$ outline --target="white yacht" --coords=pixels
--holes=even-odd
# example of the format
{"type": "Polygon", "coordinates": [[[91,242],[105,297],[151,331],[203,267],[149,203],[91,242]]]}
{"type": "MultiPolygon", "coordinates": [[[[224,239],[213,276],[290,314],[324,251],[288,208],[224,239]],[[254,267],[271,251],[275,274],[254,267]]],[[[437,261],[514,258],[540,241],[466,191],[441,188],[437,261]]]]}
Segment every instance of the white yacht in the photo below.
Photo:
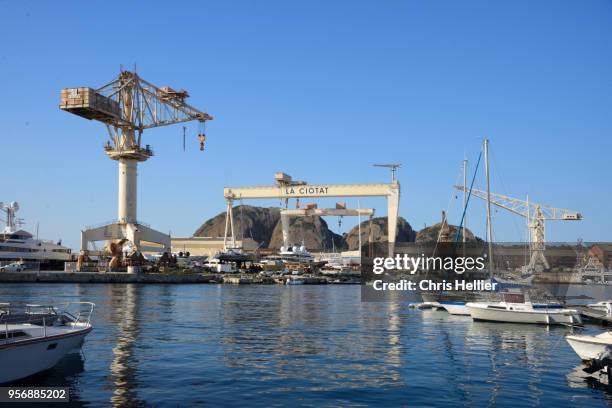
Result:
{"type": "Polygon", "coordinates": [[[25,305],[25,312],[9,304],[3,304],[0,308],[0,370],[0,384],[18,380],[52,368],[69,352],[81,346],[86,335],[92,331],[91,318],[95,304],[87,302],[74,302],[69,304],[62,310],[51,306],[25,305]]]}
{"type": "Polygon", "coordinates": [[[314,257],[311,253],[307,251],[304,245],[299,246],[296,245],[292,246],[281,246],[279,254],[284,261],[291,262],[310,263],[314,261],[314,257]]]}
{"type": "Polygon", "coordinates": [[[56,242],[34,238],[32,234],[20,228],[22,220],[16,218],[16,213],[19,209],[19,205],[16,201],[6,205],[0,202],[0,209],[6,213],[6,226],[0,233],[0,265],[8,264],[15,261],[32,262],[47,264],[63,268],[63,263],[72,259],[71,249],[61,245],[61,241],[56,242]]]}
{"type": "Polygon", "coordinates": [[[465,304],[473,320],[514,323],[546,324],[549,325],[559,324],[566,325],[582,325],[582,321],[580,313],[573,309],[567,309],[559,308],[557,304],[551,304],[550,308],[540,305],[536,306],[528,301],[524,301],[524,297],[520,300],[515,294],[511,301],[505,297],[503,302],[472,302],[465,304]]]}

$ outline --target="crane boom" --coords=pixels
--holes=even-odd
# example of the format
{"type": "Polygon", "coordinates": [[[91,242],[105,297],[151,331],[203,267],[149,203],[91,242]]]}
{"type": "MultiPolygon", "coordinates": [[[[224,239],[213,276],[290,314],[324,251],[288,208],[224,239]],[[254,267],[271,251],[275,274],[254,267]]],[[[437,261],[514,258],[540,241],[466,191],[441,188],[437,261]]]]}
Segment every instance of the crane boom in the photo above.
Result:
{"type": "MultiPolygon", "coordinates": [[[[473,188],[469,191],[473,195],[492,204],[505,209],[513,213],[526,218],[529,230],[529,242],[531,254],[529,265],[525,266],[528,271],[535,271],[549,268],[549,264],[544,254],[545,246],[545,221],[550,220],[561,220],[566,221],[583,220],[581,213],[565,209],[556,208],[519,199],[495,193],[490,193],[487,197],[487,192],[473,188]]],[[[465,191],[465,187],[456,185],[455,188],[461,191],[465,191]]]]}
{"type": "Polygon", "coordinates": [[[210,115],[195,108],[184,101],[188,96],[187,91],[175,91],[168,87],[158,87],[143,79],[135,72],[121,71],[118,77],[112,81],[96,89],[86,88],[69,88],[62,90],[60,109],[64,110],[91,120],[97,120],[106,124],[110,139],[106,149],[108,155],[115,160],[123,151],[132,156],[140,156],[140,160],[144,161],[153,153],[149,150],[145,151],[141,146],[141,134],[146,129],[193,121],[203,122],[214,119],[210,115]]]}
{"type": "Polygon", "coordinates": [[[126,93],[130,93],[133,108],[122,117],[118,118],[109,124],[119,127],[130,127],[136,130],[141,130],[196,120],[201,121],[212,120],[211,116],[187,104],[184,100],[189,94],[185,91],[175,91],[167,87],[158,87],[141,78],[135,73],[124,70],[117,79],[95,90],[99,94],[116,101],[121,105],[126,99],[126,93]]]}
{"type": "MultiPolygon", "coordinates": [[[[531,203],[527,201],[495,193],[490,193],[491,199],[490,203],[526,218],[531,218],[533,214],[537,213],[538,209],[542,212],[543,220],[582,220],[582,215],[578,212],[566,209],[562,209],[535,203],[531,203]]],[[[483,200],[487,200],[486,192],[472,187],[471,194],[483,200]]],[[[464,191],[464,186],[455,185],[455,188],[460,191],[464,191]]]]}

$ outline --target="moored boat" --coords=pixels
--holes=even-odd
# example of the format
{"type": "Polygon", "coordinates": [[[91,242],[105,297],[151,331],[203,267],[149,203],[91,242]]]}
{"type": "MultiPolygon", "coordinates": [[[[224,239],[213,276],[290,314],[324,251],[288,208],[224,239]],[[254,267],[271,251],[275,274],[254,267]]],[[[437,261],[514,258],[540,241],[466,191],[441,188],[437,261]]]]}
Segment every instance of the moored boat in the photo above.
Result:
{"type": "Polygon", "coordinates": [[[604,301],[600,301],[596,303],[587,304],[587,307],[597,310],[606,312],[608,314],[612,314],[612,300],[608,300],[604,301]]]}
{"type": "Polygon", "coordinates": [[[469,316],[470,313],[466,306],[466,302],[456,301],[444,301],[442,299],[439,303],[449,314],[454,315],[460,315],[469,316]]]}
{"type": "Polygon", "coordinates": [[[474,320],[498,322],[517,323],[542,324],[552,325],[556,324],[569,325],[582,325],[582,321],[580,313],[573,309],[569,309],[559,308],[557,304],[554,304],[549,308],[539,304],[536,308],[531,302],[525,302],[523,297],[521,301],[507,301],[507,298],[500,302],[472,302],[465,304],[471,316],[474,320]]]}
{"type": "Polygon", "coordinates": [[[69,304],[62,310],[51,306],[26,305],[25,311],[20,311],[16,308],[3,306],[4,313],[0,315],[0,379],[0,383],[12,382],[52,368],[67,354],[72,350],[81,346],[84,339],[92,330],[91,317],[95,304],[87,302],[74,302],[69,304]]]}
{"type": "Polygon", "coordinates": [[[582,361],[587,361],[596,358],[609,349],[612,348],[612,332],[607,331],[595,336],[585,335],[570,335],[566,336],[566,340],[582,361]]]}

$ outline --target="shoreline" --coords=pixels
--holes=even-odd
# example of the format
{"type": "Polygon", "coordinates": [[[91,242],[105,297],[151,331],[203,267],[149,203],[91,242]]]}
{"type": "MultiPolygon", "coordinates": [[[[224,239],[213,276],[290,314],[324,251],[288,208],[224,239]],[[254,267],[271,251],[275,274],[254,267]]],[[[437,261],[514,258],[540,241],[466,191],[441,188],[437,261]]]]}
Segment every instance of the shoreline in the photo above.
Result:
{"type": "MultiPolygon", "coordinates": [[[[276,278],[238,275],[206,274],[176,274],[150,273],[132,274],[117,272],[96,273],[92,272],[66,272],[42,271],[40,272],[8,272],[0,273],[0,283],[135,283],[168,284],[284,284],[276,278]]],[[[336,282],[326,277],[302,277],[302,283],[322,285],[331,284],[358,284],[361,282],[336,282]]]]}

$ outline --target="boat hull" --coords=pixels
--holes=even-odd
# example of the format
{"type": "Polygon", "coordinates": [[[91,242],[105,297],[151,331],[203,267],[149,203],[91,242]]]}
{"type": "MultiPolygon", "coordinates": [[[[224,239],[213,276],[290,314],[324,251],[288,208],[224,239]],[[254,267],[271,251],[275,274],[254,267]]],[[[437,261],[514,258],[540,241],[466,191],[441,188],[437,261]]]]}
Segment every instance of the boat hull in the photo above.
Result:
{"type": "Polygon", "coordinates": [[[597,357],[607,349],[612,347],[612,335],[607,334],[606,339],[599,336],[570,335],[565,338],[567,342],[580,358],[581,360],[585,361],[593,359],[597,357]]]}
{"type": "Polygon", "coordinates": [[[46,337],[20,342],[3,345],[0,342],[0,383],[6,383],[18,380],[52,368],[67,354],[72,350],[81,346],[85,337],[91,330],[91,328],[82,330],[63,335],[46,337]]]}
{"type": "Polygon", "coordinates": [[[485,306],[470,304],[468,303],[466,306],[473,320],[483,321],[515,323],[538,324],[543,324],[552,325],[556,324],[565,325],[581,325],[582,321],[579,314],[567,311],[560,310],[550,311],[539,310],[533,311],[518,310],[492,309],[485,306]]]}
{"type": "Polygon", "coordinates": [[[466,306],[466,304],[461,302],[440,302],[440,306],[442,306],[449,314],[454,315],[459,315],[470,316],[470,313],[466,306]]]}

